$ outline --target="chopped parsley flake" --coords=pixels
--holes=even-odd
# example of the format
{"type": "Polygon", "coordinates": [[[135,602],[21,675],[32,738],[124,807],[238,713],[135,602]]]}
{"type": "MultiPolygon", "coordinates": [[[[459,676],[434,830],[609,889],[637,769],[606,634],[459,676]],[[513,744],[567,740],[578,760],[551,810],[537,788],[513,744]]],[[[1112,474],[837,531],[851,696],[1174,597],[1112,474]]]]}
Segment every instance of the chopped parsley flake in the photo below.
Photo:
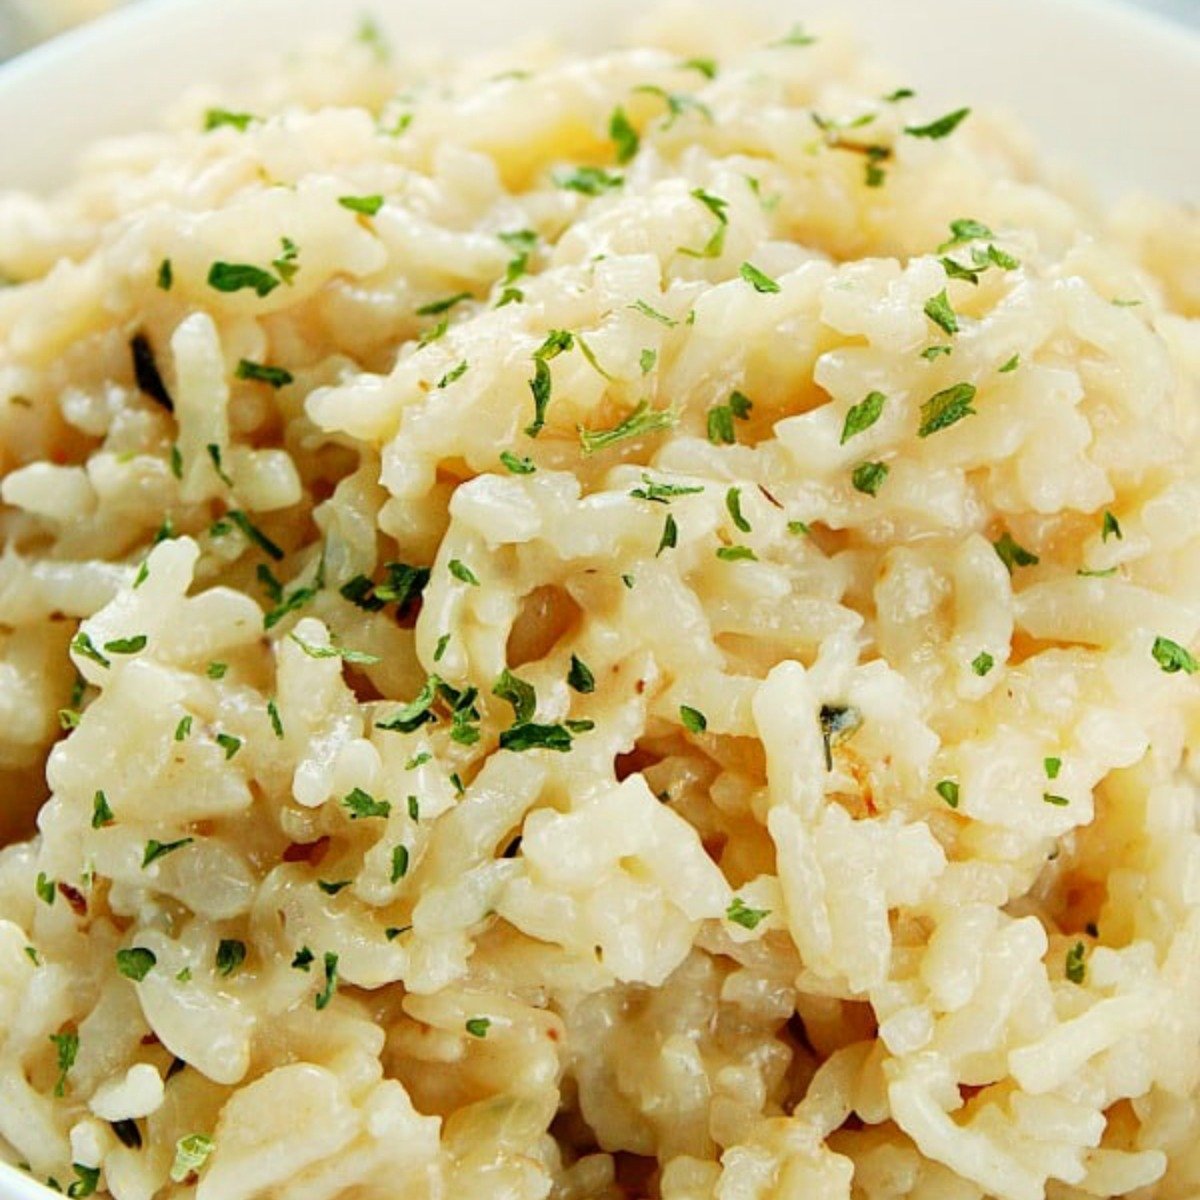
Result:
{"type": "Polygon", "coordinates": [[[343,196],[338,198],[339,205],[355,213],[369,217],[375,217],[384,205],[384,196],[377,194],[364,196],[343,196]]]}
{"type": "Polygon", "coordinates": [[[1111,536],[1119,540],[1123,540],[1123,533],[1118,520],[1111,511],[1107,510],[1103,514],[1102,533],[1102,541],[1107,542],[1111,536]]]}
{"type": "Polygon", "coordinates": [[[727,213],[729,201],[709,193],[700,187],[691,191],[691,196],[703,204],[716,219],[717,225],[704,247],[700,249],[681,248],[679,252],[687,256],[697,258],[718,258],[723,252],[729,223],[727,213]]]}
{"type": "Polygon", "coordinates": [[[883,412],[886,402],[885,394],[873,390],[859,403],[850,408],[845,418],[840,440],[843,445],[851,438],[871,427],[878,421],[883,412]]]}
{"type": "Polygon", "coordinates": [[[219,479],[227,486],[233,488],[233,481],[223,467],[221,447],[215,443],[208,443],[206,447],[207,454],[219,479]]]}
{"type": "Polygon", "coordinates": [[[613,172],[597,166],[585,165],[553,173],[553,181],[557,187],[594,197],[621,187],[624,182],[624,176],[618,172],[613,172]]]}
{"type": "Polygon", "coordinates": [[[370,818],[387,818],[391,812],[391,803],[385,800],[377,800],[361,788],[356,787],[342,799],[342,806],[349,812],[351,820],[370,818]]]}
{"type": "Polygon", "coordinates": [[[239,751],[242,747],[243,743],[242,739],[230,734],[222,732],[217,734],[215,738],[216,743],[223,749],[227,761],[233,758],[239,751]]]}
{"type": "Polygon", "coordinates": [[[189,714],[181,718],[176,727],[174,734],[174,740],[177,742],[182,742],[188,737],[191,731],[193,723],[193,717],[189,714]]]}
{"type": "Polygon", "coordinates": [[[920,413],[921,421],[918,431],[919,437],[924,438],[949,427],[968,416],[974,414],[976,410],[971,407],[971,401],[975,398],[976,390],[972,384],[963,382],[939,392],[921,405],[920,413]]]}
{"type": "Polygon", "coordinates": [[[890,472],[888,465],[881,462],[864,462],[857,465],[853,470],[851,476],[851,481],[854,488],[861,493],[875,497],[890,472]]]}
{"type": "Polygon", "coordinates": [[[425,304],[416,310],[416,314],[420,316],[441,315],[448,312],[461,303],[474,299],[470,292],[461,292],[445,298],[425,304]]]}
{"type": "Polygon", "coordinates": [[[267,712],[275,737],[279,739],[284,739],[284,729],[275,699],[270,699],[267,703],[267,712]]]}
{"type": "Polygon", "coordinates": [[[628,307],[669,328],[673,328],[678,325],[678,321],[670,317],[640,298],[628,307]]]}
{"type": "Polygon", "coordinates": [[[1056,780],[1060,773],[1062,764],[1061,759],[1057,757],[1046,757],[1043,762],[1045,774],[1049,780],[1056,780]]]}
{"type": "Polygon", "coordinates": [[[656,367],[658,356],[656,349],[646,348],[641,351],[639,358],[639,365],[643,375],[649,374],[656,367]]]}
{"type": "Polygon", "coordinates": [[[952,354],[952,347],[945,345],[935,345],[925,348],[919,356],[927,361],[932,361],[941,356],[948,356],[952,354]]]}
{"type": "Polygon", "coordinates": [[[678,65],[685,69],[695,70],[709,80],[715,79],[718,73],[718,62],[711,58],[696,57],[683,61],[678,65]]]}
{"type": "Polygon", "coordinates": [[[958,126],[971,112],[971,108],[962,108],[952,112],[925,125],[905,126],[904,131],[909,136],[936,140],[944,138],[952,133],[958,126]]]}
{"type": "Polygon", "coordinates": [[[752,528],[749,522],[745,518],[741,509],[741,488],[732,487],[727,490],[725,501],[726,507],[735,526],[739,531],[747,533],[751,532],[752,528]]]}
{"type": "Polygon", "coordinates": [[[73,1162],[72,1168],[77,1178],[68,1187],[66,1193],[70,1200],[82,1200],[95,1194],[98,1188],[101,1171],[99,1167],[93,1167],[73,1162]]]}
{"type": "Polygon", "coordinates": [[[264,383],[277,390],[295,381],[293,375],[285,369],[273,366],[256,363],[246,359],[240,359],[235,374],[238,379],[264,383]]]}
{"type": "Polygon", "coordinates": [[[1185,647],[1165,637],[1157,636],[1153,644],[1152,657],[1166,674],[1176,674],[1181,672],[1191,675],[1200,670],[1200,663],[1185,647]]]}
{"type": "Polygon", "coordinates": [[[1048,793],[1043,793],[1043,801],[1048,804],[1057,807],[1065,807],[1069,805],[1069,800],[1061,796],[1048,793]]]}
{"type": "Polygon", "coordinates": [[[149,949],[140,947],[129,948],[116,951],[116,963],[118,971],[122,976],[136,982],[143,981],[151,969],[156,965],[157,959],[156,955],[149,949]]]}
{"type": "Polygon", "coordinates": [[[535,374],[529,385],[535,406],[535,418],[524,431],[528,437],[537,437],[544,427],[546,413],[552,392],[552,375],[548,365],[549,361],[572,348],[574,344],[573,334],[563,330],[551,330],[542,344],[534,354],[535,374]]]}
{"type": "Polygon", "coordinates": [[[91,825],[92,829],[99,829],[113,823],[115,818],[105,793],[101,790],[97,790],[94,795],[91,825]]]}
{"type": "Polygon", "coordinates": [[[535,688],[526,681],[521,679],[506,668],[493,685],[493,695],[508,702],[513,708],[516,723],[523,724],[531,721],[536,711],[537,700],[535,688]]]}
{"type": "Polygon", "coordinates": [[[178,480],[182,480],[183,474],[183,465],[182,454],[177,444],[172,444],[169,454],[169,468],[173,476],[178,480]]]}
{"type": "Polygon", "coordinates": [[[704,491],[703,486],[689,486],[665,484],[657,482],[648,474],[642,473],[643,486],[632,489],[629,493],[631,497],[657,503],[667,504],[675,498],[693,494],[698,494],[704,491]]]}
{"type": "Polygon", "coordinates": [[[183,1183],[191,1176],[201,1171],[215,1148],[215,1144],[211,1137],[197,1133],[180,1138],[176,1143],[175,1156],[170,1172],[170,1177],[174,1183],[183,1183]]]}
{"type": "Polygon", "coordinates": [[[35,881],[35,892],[39,899],[48,906],[53,906],[56,896],[56,881],[50,878],[43,872],[39,872],[35,881]]]}
{"type": "Polygon", "coordinates": [[[665,519],[664,526],[656,552],[655,558],[660,556],[665,549],[677,547],[678,537],[678,527],[673,515],[668,514],[665,519]]]}
{"type": "Polygon", "coordinates": [[[209,286],[223,293],[235,293],[242,290],[252,290],[261,298],[265,298],[279,286],[281,281],[268,271],[250,264],[236,264],[217,261],[211,265],[207,280],[209,286]]]}
{"type": "Polygon", "coordinates": [[[986,225],[969,217],[950,221],[951,238],[937,247],[938,254],[975,240],[991,239],[995,236],[992,230],[986,225]]]}
{"type": "Polygon", "coordinates": [[[740,896],[735,896],[726,910],[726,919],[749,930],[754,930],[764,919],[770,915],[770,910],[752,908],[746,905],[740,896]]]}
{"type": "Polygon", "coordinates": [[[220,680],[224,678],[228,670],[228,665],[224,663],[214,661],[209,663],[206,669],[206,674],[209,679],[216,680],[220,680]]]}
{"type": "Polygon", "coordinates": [[[164,258],[161,262],[159,266],[156,278],[156,283],[159,289],[166,291],[170,291],[173,286],[174,278],[172,262],[170,258],[164,258]]]}
{"type": "Polygon", "coordinates": [[[742,545],[734,545],[732,546],[723,546],[717,549],[716,556],[720,560],[729,562],[740,561],[757,561],[757,555],[750,547],[742,545]]]}
{"type": "Polygon", "coordinates": [[[993,545],[997,554],[1005,565],[1011,575],[1016,567],[1036,566],[1040,561],[1039,556],[1018,544],[1009,532],[1005,532],[993,545]]]}
{"type": "Polygon", "coordinates": [[[293,969],[308,972],[314,960],[314,954],[308,946],[303,946],[296,953],[290,965],[293,969]]]}
{"type": "Polygon", "coordinates": [[[54,1089],[54,1096],[60,1098],[65,1094],[67,1078],[76,1061],[79,1048],[79,1035],[74,1030],[59,1034],[50,1035],[49,1040],[56,1046],[57,1056],[58,1077],[54,1089]]]}
{"type": "Polygon", "coordinates": [[[778,283],[749,262],[743,262],[739,270],[740,277],[751,285],[757,292],[764,294],[775,294],[780,293],[782,289],[778,283]]]}
{"type": "Polygon", "coordinates": [[[528,723],[516,725],[500,734],[499,741],[500,748],[520,752],[535,749],[546,749],[558,752],[570,752],[572,745],[572,732],[566,725],[549,725],[528,723]]]}
{"type": "Polygon", "coordinates": [[[985,651],[981,651],[971,663],[972,671],[978,676],[983,677],[990,673],[994,666],[994,659],[992,655],[985,651]]]}
{"type": "Polygon", "coordinates": [[[536,472],[536,466],[531,458],[518,456],[509,451],[502,451],[499,457],[502,464],[510,473],[518,475],[528,475],[536,472]]]}
{"type": "Polygon", "coordinates": [[[795,47],[805,47],[816,43],[818,39],[806,32],[801,24],[797,23],[786,36],[770,44],[770,48],[795,47]]]}
{"type": "Polygon", "coordinates": [[[680,720],[686,730],[694,734],[700,734],[707,730],[707,718],[699,709],[686,705],[681,705],[679,709],[680,720]]]}
{"type": "Polygon", "coordinates": [[[953,309],[947,295],[946,288],[928,300],[924,307],[924,314],[947,333],[952,335],[958,333],[960,328],[956,314],[953,309]]]}
{"type": "Polygon", "coordinates": [[[714,122],[710,108],[693,96],[685,93],[671,93],[656,85],[641,85],[633,90],[637,93],[653,95],[663,100],[667,107],[668,115],[663,128],[670,129],[677,120],[689,112],[696,112],[710,123],[714,122]]]}
{"type": "Polygon", "coordinates": [[[1065,974],[1067,979],[1074,984],[1081,985],[1084,981],[1086,973],[1085,954],[1085,944],[1080,940],[1068,950],[1065,959],[1065,974]]]}
{"type": "Polygon", "coordinates": [[[246,958],[247,950],[245,943],[235,939],[221,939],[216,952],[215,963],[218,973],[223,977],[229,977],[242,966],[246,958]]]}
{"type": "Polygon", "coordinates": [[[432,660],[436,663],[441,661],[450,642],[451,638],[451,634],[447,633],[440,636],[436,644],[432,660]]]}
{"type": "Polygon", "coordinates": [[[788,533],[797,536],[808,536],[812,533],[809,524],[801,520],[790,520],[787,525],[788,533]]]}
{"type": "Polygon", "coordinates": [[[491,1024],[490,1018],[482,1017],[477,1017],[466,1020],[465,1027],[468,1034],[473,1037],[481,1039],[486,1037],[491,1024]]]}
{"type": "Polygon", "coordinates": [[[1020,364],[1020,354],[1016,353],[1010,358],[998,369],[999,373],[1010,373],[1016,370],[1020,364]]]}
{"type": "Polygon", "coordinates": [[[595,690],[595,677],[590,668],[580,659],[572,653],[567,681],[569,688],[580,694],[592,694],[595,690]]]}
{"type": "Polygon", "coordinates": [[[469,567],[457,559],[451,559],[448,565],[448,570],[453,577],[470,586],[480,586],[479,580],[469,567]]]}
{"type": "Polygon", "coordinates": [[[937,793],[950,808],[957,809],[959,805],[960,795],[960,788],[958,783],[948,779],[944,779],[937,784],[935,788],[937,793]]]}
{"type": "Polygon", "coordinates": [[[342,891],[350,885],[350,880],[335,881],[317,880],[318,888],[325,894],[332,896],[336,896],[342,891]]]}
{"type": "Polygon", "coordinates": [[[344,662],[354,665],[377,665],[381,660],[375,655],[334,646],[316,646],[303,640],[294,633],[290,633],[288,638],[297,645],[310,658],[318,659],[341,658],[344,662]]]}
{"type": "Polygon", "coordinates": [[[707,414],[707,435],[710,442],[717,445],[724,444],[731,445],[736,443],[735,420],[748,420],[752,402],[741,391],[733,391],[726,404],[714,406],[707,414]]]}
{"type": "Polygon", "coordinates": [[[578,431],[584,454],[591,454],[623,441],[672,428],[678,422],[678,414],[671,410],[650,409],[647,401],[642,400],[633,411],[614,427],[606,430],[592,430],[579,427],[578,431]]]}
{"type": "Polygon", "coordinates": [[[410,819],[415,822],[420,820],[420,807],[417,795],[408,795],[406,802],[406,810],[410,819]]]}
{"type": "Polygon", "coordinates": [[[143,870],[159,859],[189,845],[195,840],[191,837],[186,837],[176,841],[164,843],[155,839],[148,840],[144,846],[142,864],[143,870]]]}
{"type": "Polygon", "coordinates": [[[630,122],[623,107],[617,107],[611,115],[609,123],[609,135],[616,149],[616,159],[619,164],[624,165],[634,158],[640,146],[640,139],[636,130],[630,122]]]}
{"type": "Polygon", "coordinates": [[[224,127],[231,127],[240,132],[245,132],[251,123],[257,119],[252,114],[235,112],[218,108],[210,108],[205,112],[204,131],[209,132],[224,127]]]}
{"type": "Polygon", "coordinates": [[[469,364],[467,360],[462,360],[439,380],[436,386],[439,390],[444,389],[464,376],[469,368],[469,364]]]}
{"type": "Polygon", "coordinates": [[[390,881],[393,885],[398,882],[406,875],[409,868],[410,856],[408,848],[402,844],[394,847],[392,853],[390,881]]]}
{"type": "Polygon", "coordinates": [[[95,646],[86,632],[79,631],[70,644],[70,649],[82,657],[90,659],[102,667],[107,668],[111,666],[110,660],[103,655],[95,646]]]}

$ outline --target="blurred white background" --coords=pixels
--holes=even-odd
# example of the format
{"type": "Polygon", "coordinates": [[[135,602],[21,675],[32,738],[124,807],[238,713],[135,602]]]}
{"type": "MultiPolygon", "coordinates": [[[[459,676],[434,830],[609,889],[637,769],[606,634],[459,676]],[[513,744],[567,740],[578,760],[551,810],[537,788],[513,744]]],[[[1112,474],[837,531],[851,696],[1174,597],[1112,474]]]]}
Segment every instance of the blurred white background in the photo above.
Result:
{"type": "MultiPolygon", "coordinates": [[[[132,0],[0,0],[0,61],[46,38],[132,0]]],[[[1200,0],[1121,0],[1126,3],[1173,18],[1200,32],[1200,0]]],[[[369,8],[371,0],[364,0],[364,8],[369,8]]]]}

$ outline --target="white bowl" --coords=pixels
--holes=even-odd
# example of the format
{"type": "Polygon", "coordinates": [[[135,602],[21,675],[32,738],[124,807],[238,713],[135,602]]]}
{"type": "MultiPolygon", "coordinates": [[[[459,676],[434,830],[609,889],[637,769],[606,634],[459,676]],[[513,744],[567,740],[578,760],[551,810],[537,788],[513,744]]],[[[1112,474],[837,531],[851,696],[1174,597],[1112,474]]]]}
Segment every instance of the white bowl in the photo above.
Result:
{"type": "MultiPolygon", "coordinates": [[[[1028,126],[1051,157],[1080,169],[1108,196],[1139,189],[1194,202],[1200,193],[1195,145],[1200,141],[1200,110],[1195,102],[1195,82],[1200,76],[1200,35],[1107,0],[836,0],[836,20],[860,29],[863,44],[933,102],[982,105],[1009,110],[1028,126]]],[[[239,64],[294,47],[316,31],[353,29],[368,9],[395,43],[451,43],[469,48],[492,46],[538,30],[577,45],[608,44],[647,0],[440,0],[435,5],[422,0],[155,0],[138,4],[0,67],[0,187],[46,189],[65,182],[79,153],[97,137],[153,125],[156,112],[188,85],[228,78],[239,64]]],[[[783,27],[800,18],[816,29],[834,0],[725,0],[725,5],[774,13],[783,27]]],[[[56,1193],[0,1162],[0,1200],[50,1200],[56,1193]]]]}

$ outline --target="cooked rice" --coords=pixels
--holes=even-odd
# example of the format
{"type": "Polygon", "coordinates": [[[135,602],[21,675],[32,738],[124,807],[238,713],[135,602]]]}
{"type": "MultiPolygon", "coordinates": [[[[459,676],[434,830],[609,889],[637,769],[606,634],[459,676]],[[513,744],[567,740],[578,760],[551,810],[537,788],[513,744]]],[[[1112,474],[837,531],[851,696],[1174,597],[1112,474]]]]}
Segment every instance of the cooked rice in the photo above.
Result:
{"type": "Polygon", "coordinates": [[[252,95],[190,99],[161,132],[97,145],[66,192],[0,199],[0,787],[0,1152],[76,1195],[494,1200],[702,1200],[1194,1197],[1200,1189],[1200,840],[1197,836],[1200,592],[1197,215],[1135,203],[1111,219],[1044,186],[1019,134],[978,112],[953,125],[832,39],[747,45],[681,26],[650,48],[576,60],[532,50],[515,74],[488,61],[393,63],[373,36],[289,60],[252,95]]]}

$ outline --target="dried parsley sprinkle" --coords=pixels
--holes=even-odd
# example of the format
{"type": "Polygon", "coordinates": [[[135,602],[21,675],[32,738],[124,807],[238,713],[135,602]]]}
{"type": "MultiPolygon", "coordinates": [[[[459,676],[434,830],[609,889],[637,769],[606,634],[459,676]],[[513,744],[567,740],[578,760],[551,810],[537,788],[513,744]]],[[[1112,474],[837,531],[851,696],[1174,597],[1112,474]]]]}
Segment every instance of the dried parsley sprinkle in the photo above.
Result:
{"type": "Polygon", "coordinates": [[[516,725],[500,734],[499,741],[500,748],[520,752],[535,749],[545,749],[563,753],[571,751],[572,745],[572,730],[565,724],[545,724],[527,723],[516,725]]]}
{"type": "Polygon", "coordinates": [[[780,293],[782,289],[778,282],[773,279],[749,262],[743,262],[739,270],[740,277],[751,285],[755,291],[764,294],[775,294],[780,293]]]}
{"type": "Polygon", "coordinates": [[[950,808],[957,809],[959,805],[960,793],[959,783],[945,778],[936,785],[935,790],[950,808]]]}
{"type": "Polygon", "coordinates": [[[453,577],[470,586],[480,586],[479,578],[468,567],[458,559],[451,559],[448,565],[448,570],[453,577]]]}
{"type": "Polygon", "coordinates": [[[334,646],[317,646],[303,640],[296,633],[292,633],[287,636],[309,657],[315,659],[323,659],[338,658],[351,665],[375,665],[381,661],[379,657],[375,655],[334,646]]]}
{"type": "Polygon", "coordinates": [[[573,191],[588,196],[595,197],[619,188],[624,184],[624,176],[618,172],[610,171],[600,167],[585,165],[555,172],[552,177],[555,185],[561,189],[573,191]]]}
{"type": "Polygon", "coordinates": [[[756,553],[750,547],[743,545],[735,545],[731,546],[722,546],[716,550],[716,557],[725,562],[748,561],[758,561],[756,553]]]}
{"type": "Polygon", "coordinates": [[[92,829],[99,829],[113,823],[115,819],[104,790],[97,790],[94,795],[91,825],[92,829]]]}
{"type": "Polygon", "coordinates": [[[73,1030],[49,1036],[49,1040],[55,1045],[57,1053],[57,1063],[59,1074],[54,1089],[54,1097],[61,1098],[65,1093],[67,1078],[76,1061],[79,1048],[79,1034],[73,1030]]]}
{"type": "Polygon", "coordinates": [[[275,737],[279,739],[284,739],[284,730],[282,722],[275,699],[269,699],[267,705],[267,712],[275,737]]]}
{"type": "Polygon", "coordinates": [[[441,377],[436,386],[438,390],[443,390],[464,376],[469,368],[469,364],[467,360],[462,360],[451,370],[441,377]]]}
{"type": "Polygon", "coordinates": [[[851,481],[854,488],[861,493],[875,497],[890,472],[888,465],[882,462],[868,462],[859,463],[853,470],[851,476],[851,481]]]}
{"type": "Polygon", "coordinates": [[[929,299],[924,306],[924,314],[947,333],[952,335],[959,332],[959,325],[957,316],[952,307],[945,288],[936,295],[929,299]]]}
{"type": "Polygon", "coordinates": [[[216,952],[215,965],[220,976],[227,978],[236,972],[243,964],[246,958],[247,950],[245,943],[235,939],[221,939],[216,952]]]}
{"type": "Polygon", "coordinates": [[[251,114],[231,111],[219,108],[210,108],[205,112],[204,129],[206,133],[224,127],[231,127],[240,132],[245,132],[251,123],[257,119],[251,114]]]}
{"type": "Polygon", "coordinates": [[[1152,656],[1165,674],[1176,674],[1181,672],[1191,675],[1200,670],[1200,663],[1186,648],[1166,637],[1158,636],[1153,643],[1152,656]]]}
{"type": "Polygon", "coordinates": [[[753,531],[750,523],[745,519],[741,507],[741,488],[732,487],[727,490],[725,501],[726,507],[735,526],[739,531],[747,533],[753,531]]]}
{"type": "Polygon", "coordinates": [[[343,196],[338,198],[339,205],[352,212],[369,217],[375,217],[384,205],[384,196],[377,194],[364,196],[343,196]]]}
{"type": "Polygon", "coordinates": [[[243,746],[243,740],[233,735],[222,732],[216,735],[215,741],[223,750],[227,761],[233,758],[243,746]]]}
{"type": "Polygon", "coordinates": [[[117,950],[115,958],[118,971],[122,976],[136,982],[143,981],[151,969],[156,965],[157,956],[147,948],[135,947],[127,949],[117,950]]]}
{"type": "Polygon", "coordinates": [[[56,896],[56,881],[50,878],[43,872],[39,872],[35,881],[35,892],[39,899],[48,906],[53,906],[56,896]]]}
{"type": "Polygon", "coordinates": [[[400,881],[408,872],[410,860],[409,848],[401,844],[394,847],[392,853],[390,882],[394,884],[400,881]]]}
{"type": "Polygon", "coordinates": [[[158,269],[156,280],[157,287],[164,291],[170,291],[173,286],[174,278],[172,262],[170,258],[164,258],[161,262],[158,269]]]}
{"type": "Polygon", "coordinates": [[[754,930],[764,919],[770,915],[770,910],[750,908],[740,896],[735,896],[726,910],[726,918],[731,921],[749,930],[754,930]]]}
{"type": "Polygon", "coordinates": [[[918,436],[924,438],[949,427],[968,416],[975,414],[976,410],[970,406],[976,395],[976,389],[972,384],[963,382],[939,392],[921,405],[918,436]]]}
{"type": "Polygon", "coordinates": [[[844,445],[850,438],[866,430],[875,424],[882,415],[886,402],[886,397],[878,391],[872,391],[859,403],[851,407],[846,414],[840,439],[840,444],[844,445]]]}
{"type": "Polygon", "coordinates": [[[249,381],[262,382],[277,390],[295,381],[293,375],[285,369],[273,366],[257,363],[243,358],[239,362],[235,372],[236,378],[249,381]]]}
{"type": "Polygon", "coordinates": [[[648,401],[642,400],[631,413],[615,426],[605,430],[591,430],[579,426],[578,431],[581,444],[585,454],[592,454],[624,441],[672,428],[678,422],[678,414],[672,410],[650,409],[648,401]]]}
{"type": "Polygon", "coordinates": [[[188,737],[191,731],[193,722],[193,717],[189,714],[181,718],[176,727],[174,734],[174,740],[177,742],[182,742],[188,737]]]}
{"type": "Polygon", "coordinates": [[[223,293],[235,293],[242,290],[253,290],[259,298],[265,298],[279,286],[281,281],[268,271],[250,264],[235,264],[218,261],[212,264],[207,279],[208,285],[214,289],[223,293]]]}
{"type": "Polygon", "coordinates": [[[1085,957],[1085,944],[1080,940],[1068,950],[1065,960],[1065,975],[1068,981],[1079,986],[1084,982],[1086,972],[1085,957]]]}
{"type": "Polygon", "coordinates": [[[998,370],[999,373],[1010,373],[1016,370],[1020,364],[1020,353],[1014,355],[1003,364],[998,370]]]}
{"type": "Polygon", "coordinates": [[[486,1037],[491,1024],[490,1019],[485,1017],[478,1017],[469,1019],[465,1023],[465,1027],[466,1031],[470,1036],[481,1039],[486,1037]]]}
{"type": "Polygon", "coordinates": [[[665,549],[677,547],[678,537],[678,527],[673,515],[667,514],[664,522],[664,526],[656,552],[655,557],[660,556],[665,549]]]}
{"type": "Polygon", "coordinates": [[[1118,540],[1123,540],[1123,533],[1118,520],[1111,511],[1105,510],[1103,515],[1102,532],[1102,541],[1107,542],[1110,537],[1114,537],[1118,540]]]}
{"type": "Polygon", "coordinates": [[[510,473],[518,475],[528,475],[536,472],[536,466],[531,458],[518,456],[509,451],[502,451],[499,457],[502,464],[510,473]]]}
{"type": "Polygon", "coordinates": [[[314,960],[314,955],[309,947],[303,946],[296,952],[290,965],[293,969],[308,972],[314,960]]]}
{"type": "Polygon", "coordinates": [[[624,165],[634,158],[640,146],[640,137],[631,123],[623,107],[618,106],[611,114],[609,124],[609,137],[613,141],[616,151],[616,159],[619,164],[624,165]]]}
{"type": "Polygon", "coordinates": [[[644,472],[642,476],[643,486],[631,490],[629,495],[634,498],[657,503],[668,504],[672,499],[688,495],[697,494],[704,492],[703,486],[689,486],[660,483],[644,472]]]}
{"type": "Polygon", "coordinates": [[[904,127],[904,132],[908,135],[913,137],[937,140],[945,137],[952,133],[971,112],[971,108],[961,108],[933,121],[923,125],[909,125],[904,127]]]}
{"type": "Polygon", "coordinates": [[[70,644],[70,649],[82,657],[90,659],[102,667],[107,668],[111,667],[111,662],[97,649],[87,633],[79,631],[70,644]]]}
{"type": "Polygon", "coordinates": [[[377,800],[364,790],[357,787],[342,799],[342,805],[348,811],[351,820],[370,818],[387,818],[391,812],[391,803],[385,800],[377,800]]]}
{"type": "Polygon", "coordinates": [[[981,651],[971,663],[972,671],[978,676],[983,677],[990,673],[994,666],[994,659],[992,655],[985,651],[981,651]]]}
{"type": "Polygon", "coordinates": [[[710,442],[717,445],[723,444],[732,445],[736,443],[735,420],[747,421],[753,405],[751,400],[739,391],[733,391],[725,404],[715,406],[707,413],[707,435],[710,442]]]}
{"type": "Polygon", "coordinates": [[[143,870],[148,867],[157,860],[178,850],[190,844],[195,840],[191,837],[186,837],[175,841],[166,843],[153,839],[147,841],[144,848],[142,863],[143,870]]]}
{"type": "Polygon", "coordinates": [[[523,724],[530,722],[536,712],[537,700],[535,688],[506,668],[493,685],[493,695],[508,702],[512,706],[516,723],[523,724]]]}
{"type": "Polygon", "coordinates": [[[1056,757],[1048,757],[1044,759],[1044,770],[1048,779],[1053,780],[1057,779],[1061,770],[1062,762],[1060,758],[1056,757]]]}
{"type": "Polygon", "coordinates": [[[1069,805],[1069,800],[1061,796],[1049,793],[1043,793],[1043,801],[1048,804],[1057,807],[1065,807],[1069,805]]]}
{"type": "Polygon", "coordinates": [[[591,669],[580,659],[572,653],[567,679],[568,687],[580,694],[592,694],[595,690],[595,678],[591,669]]]}
{"type": "Polygon", "coordinates": [[[1008,570],[1011,575],[1016,567],[1036,566],[1040,561],[1039,556],[1018,544],[1009,532],[1005,532],[993,545],[994,549],[1008,570]]]}
{"type": "Polygon", "coordinates": [[[705,732],[708,726],[707,718],[699,709],[686,705],[681,705],[679,709],[680,720],[686,730],[694,734],[699,734],[705,732]]]}
{"type": "Polygon", "coordinates": [[[574,344],[574,337],[571,332],[563,330],[551,330],[542,344],[533,355],[535,370],[534,378],[528,382],[535,405],[535,418],[524,431],[528,437],[537,437],[544,427],[547,408],[552,394],[552,376],[548,363],[557,356],[570,350],[574,344]]]}

